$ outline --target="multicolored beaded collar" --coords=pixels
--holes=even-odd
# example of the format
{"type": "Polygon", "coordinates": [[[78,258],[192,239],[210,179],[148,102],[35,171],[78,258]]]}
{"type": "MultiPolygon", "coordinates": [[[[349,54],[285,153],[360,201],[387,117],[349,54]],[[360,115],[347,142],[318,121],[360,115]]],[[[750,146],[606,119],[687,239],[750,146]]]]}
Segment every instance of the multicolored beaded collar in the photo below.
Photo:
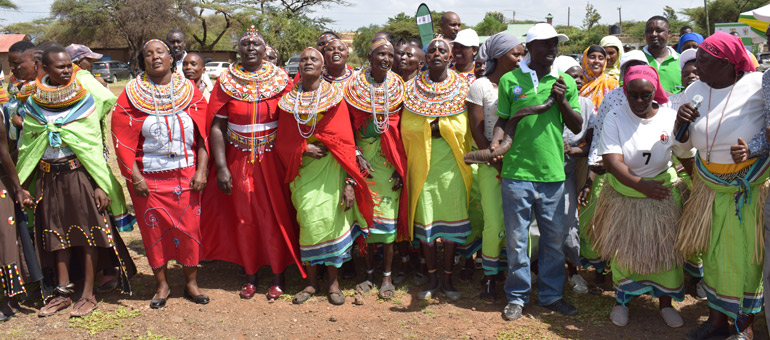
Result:
{"type": "Polygon", "coordinates": [[[85,88],[81,86],[75,75],[79,69],[78,67],[73,65],[73,71],[70,80],[67,84],[60,86],[53,86],[48,84],[49,77],[47,74],[37,78],[34,84],[35,86],[32,95],[32,99],[40,106],[53,109],[67,107],[76,103],[85,98],[87,92],[85,88]]]}
{"type": "Polygon", "coordinates": [[[276,96],[283,91],[290,82],[289,76],[285,71],[269,62],[264,61],[260,69],[254,72],[245,71],[241,63],[231,64],[227,71],[221,73],[219,79],[222,90],[235,99],[248,102],[254,102],[276,96]]]}
{"type": "MultiPolygon", "coordinates": [[[[365,112],[372,112],[372,92],[370,86],[374,82],[370,75],[370,71],[371,67],[367,67],[351,79],[349,84],[345,87],[344,94],[345,100],[352,106],[365,112]]],[[[404,84],[400,77],[392,71],[388,71],[387,77],[387,85],[389,108],[388,112],[393,113],[398,111],[404,99],[404,84]]],[[[383,84],[378,84],[374,86],[375,91],[375,97],[374,110],[377,112],[384,112],[385,99],[384,95],[380,97],[376,93],[382,93],[383,84]]]]}
{"type": "Polygon", "coordinates": [[[347,82],[351,80],[355,73],[354,69],[350,65],[345,65],[345,72],[341,77],[336,77],[329,75],[325,69],[322,74],[323,80],[332,84],[342,89],[347,82]]]}
{"type": "Polygon", "coordinates": [[[177,111],[186,109],[190,104],[192,100],[194,91],[194,86],[192,82],[186,79],[180,74],[173,72],[169,84],[163,85],[156,84],[149,79],[146,73],[142,72],[136,78],[131,80],[126,86],[125,90],[129,100],[134,107],[143,112],[150,114],[173,114],[177,111]]]}
{"type": "Polygon", "coordinates": [[[36,88],[35,83],[37,81],[31,80],[30,81],[24,82],[22,84],[20,88],[18,88],[18,92],[14,95],[19,101],[24,102],[32,95],[36,88]]]}
{"type": "Polygon", "coordinates": [[[301,83],[297,83],[292,87],[291,91],[284,95],[279,102],[278,107],[291,114],[300,114],[304,115],[324,112],[342,101],[343,95],[341,90],[327,82],[321,81],[319,88],[314,91],[306,92],[304,91],[300,92],[301,83]],[[295,113],[295,105],[297,108],[295,113]]]}
{"type": "Polygon", "coordinates": [[[465,101],[469,90],[469,86],[467,81],[452,70],[447,70],[447,77],[443,82],[437,83],[431,81],[427,71],[423,71],[414,78],[405,84],[406,97],[404,100],[404,106],[411,111],[417,114],[430,117],[436,117],[451,116],[467,110],[465,101]]]}

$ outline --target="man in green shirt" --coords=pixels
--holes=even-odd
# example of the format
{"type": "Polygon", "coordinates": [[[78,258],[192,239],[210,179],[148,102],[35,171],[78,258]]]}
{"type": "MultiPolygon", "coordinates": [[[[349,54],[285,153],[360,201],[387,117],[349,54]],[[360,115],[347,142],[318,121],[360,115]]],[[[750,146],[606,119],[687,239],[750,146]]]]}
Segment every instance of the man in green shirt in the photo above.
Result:
{"type": "Polygon", "coordinates": [[[674,48],[667,45],[670,33],[668,20],[664,17],[660,16],[654,16],[647,20],[645,31],[645,38],[647,45],[642,48],[648,61],[649,65],[654,67],[658,71],[663,88],[670,94],[676,94],[683,90],[681,79],[681,69],[678,61],[679,55],[674,48]]]}
{"type": "Polygon", "coordinates": [[[505,285],[505,291],[509,302],[502,313],[505,320],[515,320],[521,317],[523,306],[528,302],[531,289],[530,262],[527,247],[529,228],[533,211],[541,234],[538,249],[539,268],[538,297],[540,305],[565,315],[577,315],[577,309],[562,298],[565,275],[563,246],[568,233],[568,227],[563,223],[565,215],[564,180],[564,150],[562,136],[564,125],[577,134],[581,130],[582,120],[579,110],[577,87],[573,78],[559,72],[552,65],[558,53],[558,43],[569,40],[567,36],[558,34],[550,24],[537,24],[528,31],[526,45],[531,57],[519,63],[520,68],[504,75],[500,80],[498,90],[498,121],[490,148],[496,147],[503,136],[503,128],[511,116],[523,107],[541,104],[551,95],[557,102],[547,111],[538,115],[525,117],[518,122],[511,149],[503,156],[501,175],[503,179],[502,192],[509,272],[505,285]]]}

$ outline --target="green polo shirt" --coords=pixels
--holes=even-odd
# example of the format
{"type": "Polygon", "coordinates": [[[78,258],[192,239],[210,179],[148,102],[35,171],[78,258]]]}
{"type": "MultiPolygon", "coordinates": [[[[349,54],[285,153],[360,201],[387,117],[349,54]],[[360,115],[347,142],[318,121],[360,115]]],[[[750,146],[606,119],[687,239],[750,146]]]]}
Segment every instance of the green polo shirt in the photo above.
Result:
{"type": "MultiPolygon", "coordinates": [[[[542,114],[525,117],[518,123],[515,133],[512,148],[503,156],[502,177],[510,179],[537,182],[557,182],[565,180],[564,163],[564,148],[562,136],[564,127],[562,115],[556,103],[552,108],[542,114]]],[[[569,75],[559,72],[555,68],[541,79],[537,80],[537,76],[528,66],[528,59],[520,63],[521,68],[507,73],[500,79],[498,89],[498,116],[507,119],[523,107],[541,104],[550,96],[552,87],[558,78],[562,76],[567,86],[566,97],[570,105],[576,112],[580,113],[577,88],[574,79],[569,75]]]]}
{"type": "Polygon", "coordinates": [[[675,50],[670,47],[667,47],[670,53],[668,57],[661,63],[658,63],[656,59],[648,51],[647,46],[644,46],[643,51],[648,61],[649,65],[653,67],[658,71],[662,87],[672,94],[680,93],[683,89],[681,79],[681,68],[678,60],[680,55],[675,50]]]}

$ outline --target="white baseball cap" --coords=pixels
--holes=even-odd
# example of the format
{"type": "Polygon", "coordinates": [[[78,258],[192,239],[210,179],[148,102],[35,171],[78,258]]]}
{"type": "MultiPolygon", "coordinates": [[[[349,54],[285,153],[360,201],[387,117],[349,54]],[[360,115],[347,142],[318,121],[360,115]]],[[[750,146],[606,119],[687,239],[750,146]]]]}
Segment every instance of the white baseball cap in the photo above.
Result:
{"type": "Polygon", "coordinates": [[[649,63],[644,53],[640,50],[631,50],[633,51],[625,52],[621,58],[620,63],[620,67],[623,67],[623,65],[630,61],[634,60],[642,62],[649,65],[649,63]]]}
{"type": "Polygon", "coordinates": [[[567,36],[563,34],[558,34],[551,24],[543,23],[538,23],[529,29],[526,36],[526,43],[529,43],[535,40],[548,40],[557,37],[559,42],[565,42],[569,40],[567,36]]]}
{"type": "Polygon", "coordinates": [[[680,54],[679,59],[680,68],[684,68],[684,65],[688,62],[693,60],[697,58],[696,57],[697,49],[687,49],[680,54]]]}
{"type": "Polygon", "coordinates": [[[476,31],[472,29],[465,29],[458,32],[455,39],[450,43],[457,43],[464,46],[469,47],[479,47],[480,43],[479,37],[476,31]]]}

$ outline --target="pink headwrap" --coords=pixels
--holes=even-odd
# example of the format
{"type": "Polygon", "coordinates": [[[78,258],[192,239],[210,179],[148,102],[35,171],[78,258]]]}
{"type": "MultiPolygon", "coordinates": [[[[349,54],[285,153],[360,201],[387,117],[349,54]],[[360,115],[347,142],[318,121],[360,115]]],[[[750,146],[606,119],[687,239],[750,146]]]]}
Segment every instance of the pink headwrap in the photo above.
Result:
{"type": "Polygon", "coordinates": [[[636,79],[643,79],[647,80],[653,84],[655,89],[654,100],[659,104],[663,104],[668,102],[667,96],[661,84],[657,70],[651,66],[645,65],[638,65],[636,66],[632,66],[627,69],[624,76],[623,89],[625,94],[627,94],[627,85],[632,81],[636,79]]]}
{"type": "Polygon", "coordinates": [[[751,72],[755,71],[755,67],[744,46],[738,37],[719,31],[705,39],[698,47],[716,58],[726,58],[728,62],[734,65],[736,71],[751,72]]]}

